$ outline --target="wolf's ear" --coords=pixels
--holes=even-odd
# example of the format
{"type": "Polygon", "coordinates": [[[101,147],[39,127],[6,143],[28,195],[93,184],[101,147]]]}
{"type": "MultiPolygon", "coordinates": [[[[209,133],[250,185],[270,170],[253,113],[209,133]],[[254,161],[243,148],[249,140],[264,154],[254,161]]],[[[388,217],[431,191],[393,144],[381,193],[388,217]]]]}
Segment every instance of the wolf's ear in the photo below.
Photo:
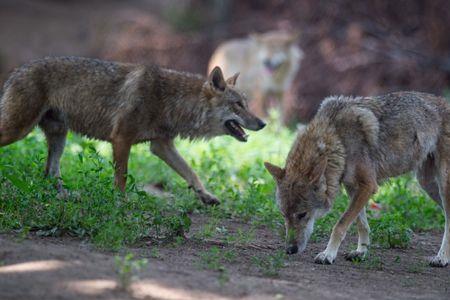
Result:
{"type": "Polygon", "coordinates": [[[285,174],[285,169],[279,167],[272,164],[268,162],[264,162],[265,167],[277,182],[284,178],[285,174]]]}
{"type": "Polygon", "coordinates": [[[325,158],[321,158],[321,159],[317,164],[313,166],[307,176],[308,176],[309,183],[312,184],[317,183],[319,180],[324,174],[327,166],[327,159],[325,158]]]}
{"type": "Polygon", "coordinates": [[[213,89],[220,91],[224,91],[226,86],[226,83],[221,69],[219,68],[221,67],[216,66],[211,72],[208,77],[208,80],[213,89]]]}
{"type": "Polygon", "coordinates": [[[233,86],[235,85],[238,77],[239,77],[240,73],[239,72],[235,74],[231,77],[226,80],[226,83],[233,86]]]}

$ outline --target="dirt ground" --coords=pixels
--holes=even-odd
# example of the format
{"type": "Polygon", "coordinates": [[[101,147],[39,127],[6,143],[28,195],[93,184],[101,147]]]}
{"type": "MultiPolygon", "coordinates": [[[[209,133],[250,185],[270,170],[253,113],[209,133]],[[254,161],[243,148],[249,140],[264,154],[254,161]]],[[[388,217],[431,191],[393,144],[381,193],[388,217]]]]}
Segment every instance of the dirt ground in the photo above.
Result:
{"type": "MultiPolygon", "coordinates": [[[[272,254],[283,247],[277,233],[263,228],[257,230],[255,239],[247,247],[219,246],[223,251],[233,249],[238,253],[234,262],[225,265],[229,279],[225,281],[219,279],[218,272],[202,269],[199,265],[201,252],[217,245],[217,241],[200,242],[192,237],[206,221],[204,217],[195,216],[189,237],[184,244],[159,246],[159,258],[152,258],[150,241],[129,249],[138,257],[148,257],[148,263],[126,293],[118,288],[114,259],[115,253],[97,251],[91,244],[72,238],[45,238],[33,236],[23,240],[15,236],[6,234],[0,235],[0,299],[210,299],[433,299],[450,299],[450,268],[438,269],[427,267],[425,260],[437,251],[441,237],[439,233],[415,234],[410,249],[372,249],[372,255],[382,259],[375,264],[356,264],[345,261],[342,256],[356,240],[352,235],[343,245],[341,254],[334,265],[328,266],[313,264],[313,256],[326,245],[326,241],[310,244],[305,253],[289,257],[285,265],[276,277],[265,276],[252,261],[252,257],[272,254]]],[[[246,230],[249,225],[231,220],[224,224],[230,233],[240,228],[246,230]]]]}

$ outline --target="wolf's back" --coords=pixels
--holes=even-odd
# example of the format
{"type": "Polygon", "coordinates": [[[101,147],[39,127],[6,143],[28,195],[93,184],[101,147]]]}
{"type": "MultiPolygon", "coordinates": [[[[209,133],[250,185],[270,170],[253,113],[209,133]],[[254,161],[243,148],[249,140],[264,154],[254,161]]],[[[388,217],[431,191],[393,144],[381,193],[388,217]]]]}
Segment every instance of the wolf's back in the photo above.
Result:
{"type": "Polygon", "coordinates": [[[19,114],[24,118],[28,111],[39,111],[43,112],[50,110],[57,111],[71,129],[91,137],[106,139],[111,129],[114,117],[125,100],[119,92],[123,86],[130,71],[137,66],[86,58],[72,57],[50,57],[30,62],[20,67],[13,72],[5,84],[1,106],[3,111],[8,111],[8,115],[19,114]]]}
{"type": "Polygon", "coordinates": [[[356,98],[344,96],[332,96],[325,99],[321,105],[316,117],[322,120],[320,122],[328,123],[332,126],[337,126],[339,130],[354,131],[360,131],[368,143],[372,146],[376,146],[378,142],[379,129],[380,125],[377,117],[371,109],[362,105],[357,105],[364,99],[359,97],[356,98]]]}
{"type": "Polygon", "coordinates": [[[333,127],[345,146],[348,154],[352,156],[366,153],[379,168],[381,178],[416,169],[427,156],[435,151],[444,131],[446,119],[450,116],[449,107],[442,98],[427,94],[412,92],[400,92],[380,96],[363,98],[341,97],[333,97],[323,104],[318,113],[318,118],[333,127]]]}

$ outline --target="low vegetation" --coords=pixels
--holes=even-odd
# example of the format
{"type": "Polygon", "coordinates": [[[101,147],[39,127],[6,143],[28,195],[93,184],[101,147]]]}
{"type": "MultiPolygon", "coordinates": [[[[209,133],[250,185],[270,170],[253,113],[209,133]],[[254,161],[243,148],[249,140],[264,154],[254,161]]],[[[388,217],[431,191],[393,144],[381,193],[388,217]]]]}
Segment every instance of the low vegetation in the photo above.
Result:
{"type": "MultiPolygon", "coordinates": [[[[161,161],[150,153],[146,144],[134,146],[131,154],[127,197],[112,188],[113,175],[110,144],[89,140],[70,134],[62,161],[62,177],[69,196],[60,200],[54,188],[55,181],[42,177],[47,150],[43,134],[37,129],[24,140],[0,149],[0,230],[4,232],[18,232],[20,236],[25,236],[30,232],[53,236],[64,234],[90,240],[100,248],[115,250],[134,244],[145,238],[164,239],[182,236],[190,227],[190,213],[197,212],[211,217],[214,223],[207,223],[205,229],[195,237],[204,240],[220,233],[228,238],[226,242],[243,244],[250,238],[243,235],[229,236],[225,234],[227,229],[219,226],[221,219],[238,218],[257,226],[264,224],[282,236],[283,221],[274,201],[274,182],[264,168],[263,161],[267,160],[282,165],[296,134],[272,121],[268,127],[261,132],[251,133],[248,143],[240,143],[228,137],[217,138],[207,142],[177,141],[178,148],[201,177],[211,192],[220,197],[222,204],[216,207],[204,207],[188,189],[185,182],[161,161]],[[140,189],[148,182],[159,183],[174,196],[163,198],[148,195],[140,189]]],[[[421,191],[416,181],[409,175],[385,182],[373,199],[383,207],[381,212],[369,212],[373,243],[382,247],[408,247],[412,232],[437,229],[442,230],[444,219],[441,209],[421,191]]],[[[347,198],[344,191],[338,198],[331,213],[317,223],[313,239],[327,238],[333,225],[348,203],[347,198]]],[[[275,273],[280,267],[280,256],[268,260],[270,273],[275,273]]],[[[260,265],[267,264],[259,260],[260,265]]]]}
{"type": "Polygon", "coordinates": [[[130,286],[133,281],[138,279],[138,272],[147,265],[148,262],[147,259],[135,259],[133,253],[129,253],[122,257],[120,256],[115,256],[115,264],[117,276],[118,278],[119,288],[126,290],[128,290],[130,286]]]}

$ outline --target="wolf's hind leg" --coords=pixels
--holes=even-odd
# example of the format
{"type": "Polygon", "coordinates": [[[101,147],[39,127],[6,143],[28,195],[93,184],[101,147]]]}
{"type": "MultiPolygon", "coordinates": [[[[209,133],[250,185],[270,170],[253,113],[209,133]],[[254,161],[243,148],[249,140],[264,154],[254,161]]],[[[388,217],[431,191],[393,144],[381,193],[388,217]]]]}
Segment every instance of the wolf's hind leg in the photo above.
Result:
{"type": "Polygon", "coordinates": [[[60,176],[60,160],[64,150],[66,139],[68,129],[61,115],[54,111],[51,110],[45,113],[39,124],[43,131],[46,137],[48,148],[48,154],[45,172],[46,176],[56,177],[58,180],[57,187],[59,194],[65,194],[60,176]]]}
{"type": "Polygon", "coordinates": [[[433,156],[429,156],[418,170],[416,174],[418,180],[421,186],[426,192],[432,200],[434,200],[441,208],[443,207],[439,191],[439,186],[437,180],[437,174],[435,164],[435,160],[433,156]]]}
{"type": "Polygon", "coordinates": [[[447,266],[450,261],[450,179],[449,175],[450,167],[450,160],[442,161],[439,166],[439,190],[442,201],[442,205],[444,212],[445,220],[445,224],[444,233],[440,249],[437,255],[430,260],[430,265],[434,267],[443,267],[447,266]]]}
{"type": "Polygon", "coordinates": [[[193,188],[199,198],[204,204],[213,205],[219,204],[218,199],[207,191],[204,187],[200,180],[194,172],[180,155],[177,151],[173,143],[173,140],[152,140],[151,143],[151,151],[160,158],[179,174],[182,177],[186,180],[189,186],[193,188]]]}
{"type": "Polygon", "coordinates": [[[32,130],[39,121],[44,111],[42,95],[28,86],[18,89],[14,87],[10,87],[5,90],[1,99],[0,124],[0,146],[5,146],[23,138],[32,130]]]}

